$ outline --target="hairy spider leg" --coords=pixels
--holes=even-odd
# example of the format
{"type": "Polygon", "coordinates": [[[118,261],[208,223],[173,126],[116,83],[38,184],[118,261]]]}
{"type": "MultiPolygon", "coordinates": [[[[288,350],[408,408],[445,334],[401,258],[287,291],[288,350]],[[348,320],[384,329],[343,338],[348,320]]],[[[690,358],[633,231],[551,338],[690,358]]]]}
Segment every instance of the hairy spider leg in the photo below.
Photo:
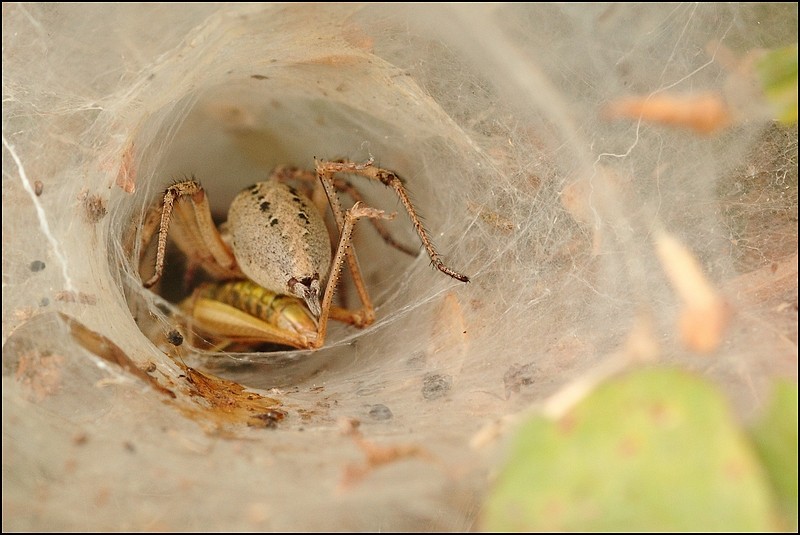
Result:
{"type": "MultiPolygon", "coordinates": [[[[320,184],[317,173],[297,167],[284,165],[273,169],[272,178],[282,182],[293,180],[301,181],[316,185],[320,184]]],[[[388,245],[412,257],[417,257],[418,250],[403,244],[397,241],[379,219],[370,218],[370,222],[381,237],[388,245]]],[[[359,190],[346,180],[333,177],[333,184],[336,190],[347,195],[355,201],[366,203],[359,190]]],[[[328,201],[324,189],[314,188],[312,192],[308,195],[320,210],[324,214],[328,201]],[[317,196],[317,191],[324,194],[321,199],[317,196]]]]}
{"type": "Polygon", "coordinates": [[[334,211],[337,222],[341,226],[342,217],[341,208],[336,201],[330,199],[336,196],[332,184],[334,174],[342,172],[356,175],[380,182],[392,188],[405,208],[420,239],[430,258],[433,265],[440,271],[453,278],[462,282],[469,282],[469,277],[453,270],[444,264],[436,250],[412,204],[399,176],[393,171],[373,166],[374,161],[372,158],[364,163],[325,161],[315,160],[317,175],[323,183],[334,211]]]}
{"type": "Polygon", "coordinates": [[[161,277],[163,272],[168,234],[173,216],[182,223],[173,227],[173,239],[178,246],[191,261],[201,265],[215,278],[226,279],[244,277],[243,273],[239,270],[233,253],[222,238],[213,220],[209,204],[203,188],[196,180],[190,179],[173,184],[167,188],[159,205],[161,209],[155,269],[154,275],[143,284],[146,288],[152,287],[161,277]]]}

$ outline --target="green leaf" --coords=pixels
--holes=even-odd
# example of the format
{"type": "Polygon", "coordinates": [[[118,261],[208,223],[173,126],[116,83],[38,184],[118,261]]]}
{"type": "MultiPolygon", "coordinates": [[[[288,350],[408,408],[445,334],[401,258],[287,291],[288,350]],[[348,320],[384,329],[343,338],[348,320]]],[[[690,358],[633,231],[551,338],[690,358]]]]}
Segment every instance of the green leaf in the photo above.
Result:
{"type": "Polygon", "coordinates": [[[796,384],[782,382],[777,385],[774,398],[767,412],[751,431],[756,449],[768,473],[786,521],[785,529],[797,530],[798,520],[798,388],[796,384]]]}
{"type": "Polygon", "coordinates": [[[785,124],[792,124],[797,122],[798,116],[798,45],[794,45],[770,51],[760,58],[756,65],[756,69],[760,79],[766,97],[773,108],[775,118],[785,124]]]}
{"type": "Polygon", "coordinates": [[[703,381],[675,370],[650,370],[637,372],[603,385],[556,423],[538,416],[521,428],[510,458],[485,506],[482,527],[490,531],[735,531],[775,529],[771,489],[750,441],[735,423],[727,404],[719,393],[703,381]]]}

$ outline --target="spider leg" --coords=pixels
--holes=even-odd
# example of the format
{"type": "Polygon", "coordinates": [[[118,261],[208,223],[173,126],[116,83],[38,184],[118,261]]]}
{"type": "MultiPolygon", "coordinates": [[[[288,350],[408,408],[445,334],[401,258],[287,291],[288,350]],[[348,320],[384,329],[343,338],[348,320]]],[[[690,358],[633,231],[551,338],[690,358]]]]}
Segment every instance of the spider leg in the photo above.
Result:
{"type": "MultiPolygon", "coordinates": [[[[355,260],[350,245],[350,240],[355,222],[362,217],[389,219],[393,217],[379,210],[365,206],[360,202],[356,202],[353,206],[342,215],[342,220],[340,238],[331,266],[331,270],[326,287],[321,306],[322,311],[318,320],[318,327],[315,347],[319,347],[324,343],[329,317],[358,326],[364,326],[374,321],[374,309],[367,294],[366,301],[362,298],[362,310],[354,311],[332,306],[333,295],[339,280],[342,265],[345,260],[355,260]]],[[[353,274],[354,278],[358,281],[356,285],[366,291],[356,264],[356,270],[353,274]]]]}
{"type": "MultiPolygon", "coordinates": [[[[318,173],[292,166],[279,166],[273,170],[271,178],[284,183],[293,180],[307,182],[319,186],[318,173]]],[[[388,245],[412,257],[417,257],[418,250],[403,244],[394,239],[386,227],[379,219],[370,218],[370,222],[381,237],[388,245]]],[[[333,177],[333,184],[336,190],[346,194],[357,202],[365,202],[364,198],[354,186],[345,180],[333,177]]],[[[323,194],[325,190],[315,187],[308,194],[322,214],[326,212],[328,204],[327,196],[323,194]]]]}
{"type": "MultiPolygon", "coordinates": [[[[352,277],[353,283],[362,305],[359,316],[355,316],[362,321],[354,325],[361,327],[371,324],[374,320],[374,308],[363,278],[358,261],[352,247],[347,247],[342,253],[347,262],[352,277]]],[[[344,235],[346,217],[342,208],[331,176],[318,173],[320,181],[328,198],[328,202],[340,232],[340,237],[344,235]]],[[[333,262],[330,279],[335,275],[338,280],[340,264],[333,262]]],[[[360,206],[358,201],[353,207],[360,206]]]]}
{"type": "Polygon", "coordinates": [[[146,217],[143,227],[142,242],[149,241],[154,231],[156,217],[154,215],[160,213],[155,269],[153,276],[144,283],[144,287],[151,287],[159,280],[163,273],[168,233],[172,219],[176,221],[172,228],[172,237],[177,245],[192,263],[202,266],[209,274],[218,279],[240,278],[244,276],[239,269],[232,251],[222,238],[214,223],[205,191],[196,180],[191,179],[175,183],[167,188],[160,203],[154,205],[146,217]]]}
{"type": "Polygon", "coordinates": [[[365,177],[371,180],[378,181],[392,188],[405,208],[419,237],[429,256],[433,265],[440,271],[457,280],[464,282],[470,282],[468,277],[446,266],[435,249],[400,179],[397,174],[392,171],[373,166],[373,159],[363,163],[324,161],[316,161],[316,167],[317,175],[324,184],[338,223],[341,227],[341,209],[338,205],[338,200],[332,201],[332,189],[328,184],[332,182],[333,175],[340,172],[353,174],[365,177]]]}
{"type": "MultiPolygon", "coordinates": [[[[394,248],[412,257],[416,257],[419,251],[396,241],[379,219],[370,219],[370,221],[385,243],[394,248]]],[[[345,180],[334,178],[334,186],[338,191],[348,194],[354,201],[361,202],[365,202],[357,188],[345,180]]]]}

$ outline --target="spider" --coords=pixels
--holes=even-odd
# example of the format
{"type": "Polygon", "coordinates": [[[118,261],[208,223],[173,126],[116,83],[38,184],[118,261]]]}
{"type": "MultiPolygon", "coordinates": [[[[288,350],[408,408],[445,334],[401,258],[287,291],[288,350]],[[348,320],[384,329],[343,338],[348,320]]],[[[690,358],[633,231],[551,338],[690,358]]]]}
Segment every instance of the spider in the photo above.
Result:
{"type": "Polygon", "coordinates": [[[364,163],[315,160],[315,172],[289,167],[278,167],[267,181],[257,183],[241,191],[230,204],[227,222],[217,228],[213,221],[205,189],[192,177],[169,186],[159,201],[150,208],[143,224],[140,250],[143,254],[157,230],[158,235],[154,274],[143,285],[148,288],[157,283],[163,274],[168,233],[187,259],[190,267],[201,267],[215,282],[201,284],[181,305],[194,329],[224,343],[216,349],[234,343],[247,346],[269,343],[303,349],[317,349],[324,344],[329,318],[363,328],[375,320],[374,310],[350,242],[354,224],[359,218],[368,217],[387,243],[411,255],[417,252],[395,242],[379,222],[396,216],[364,205],[358,191],[346,181],[335,178],[335,174],[346,173],[378,181],[392,188],[409,215],[416,231],[434,266],[443,273],[462,282],[469,282],[468,277],[453,270],[442,262],[412,205],[401,180],[395,172],[374,166],[372,158],[364,163]],[[345,262],[350,271],[362,308],[354,310],[333,305],[333,295],[345,262]],[[326,203],[330,206],[339,234],[334,247],[323,217],[326,203]],[[286,183],[298,179],[320,184],[307,195],[286,183]],[[343,210],[335,190],[347,192],[356,201],[350,209],[343,210]]]}

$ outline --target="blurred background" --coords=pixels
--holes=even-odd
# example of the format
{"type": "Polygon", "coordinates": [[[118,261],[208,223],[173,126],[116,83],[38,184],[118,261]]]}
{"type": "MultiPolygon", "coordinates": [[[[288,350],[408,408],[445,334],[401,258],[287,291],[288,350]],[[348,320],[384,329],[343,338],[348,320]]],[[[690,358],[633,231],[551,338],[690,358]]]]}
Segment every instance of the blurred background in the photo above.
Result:
{"type": "MultiPolygon", "coordinates": [[[[531,413],[561,419],[597,384],[633,369],[673,367],[703,379],[730,409],[732,426],[748,426],[766,409],[778,377],[797,384],[797,4],[564,5],[212,4],[3,4],[3,530],[411,530],[544,529],[541,524],[507,527],[487,521],[482,511],[520,423],[531,413]],[[365,330],[334,324],[321,351],[211,354],[168,343],[168,333],[179,325],[170,288],[142,289],[137,234],[147,209],[171,182],[193,174],[201,181],[220,220],[236,193],[282,164],[313,168],[314,158],[366,160],[399,172],[446,264],[472,278],[466,286],[433,270],[423,250],[414,258],[387,247],[368,224],[359,224],[355,246],[378,318],[365,330]]],[[[416,249],[420,244],[398,201],[385,187],[352,178],[370,205],[401,214],[387,226],[398,240],[416,249]]],[[[794,484],[796,516],[796,423],[794,419],[794,484]]]]}

